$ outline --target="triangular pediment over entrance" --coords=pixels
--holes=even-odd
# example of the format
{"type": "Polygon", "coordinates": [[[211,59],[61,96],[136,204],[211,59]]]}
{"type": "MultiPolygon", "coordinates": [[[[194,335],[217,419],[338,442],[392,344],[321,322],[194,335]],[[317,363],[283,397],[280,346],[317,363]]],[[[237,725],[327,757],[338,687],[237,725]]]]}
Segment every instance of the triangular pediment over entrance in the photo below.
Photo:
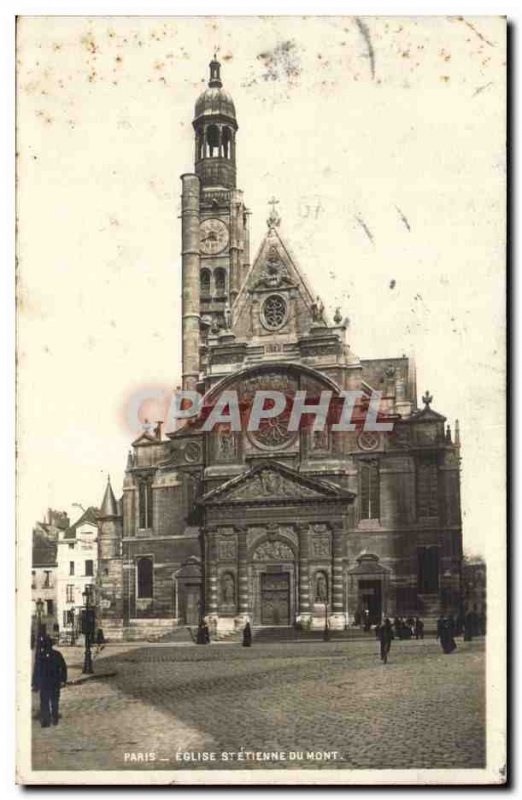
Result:
{"type": "Polygon", "coordinates": [[[295,502],[325,502],[332,503],[338,501],[352,503],[355,495],[331,482],[313,477],[305,476],[284,465],[274,461],[265,461],[256,465],[247,472],[233,478],[207,493],[201,498],[200,503],[206,506],[237,504],[259,505],[274,504],[278,505],[295,502]]]}

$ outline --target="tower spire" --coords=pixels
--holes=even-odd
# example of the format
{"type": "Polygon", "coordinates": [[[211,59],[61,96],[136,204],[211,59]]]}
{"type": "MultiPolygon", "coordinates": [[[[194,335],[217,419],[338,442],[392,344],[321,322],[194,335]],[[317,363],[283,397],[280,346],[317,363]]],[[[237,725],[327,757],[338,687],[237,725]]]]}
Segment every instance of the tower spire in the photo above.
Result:
{"type": "Polygon", "coordinates": [[[220,71],[221,65],[217,58],[217,54],[218,53],[214,52],[214,56],[212,60],[209,65],[210,71],[210,76],[208,84],[211,88],[215,87],[220,89],[222,86],[222,82],[220,76],[220,71]]]}
{"type": "Polygon", "coordinates": [[[118,509],[116,500],[112,488],[109,474],[107,477],[107,484],[100,511],[100,517],[118,516],[118,509]]]}

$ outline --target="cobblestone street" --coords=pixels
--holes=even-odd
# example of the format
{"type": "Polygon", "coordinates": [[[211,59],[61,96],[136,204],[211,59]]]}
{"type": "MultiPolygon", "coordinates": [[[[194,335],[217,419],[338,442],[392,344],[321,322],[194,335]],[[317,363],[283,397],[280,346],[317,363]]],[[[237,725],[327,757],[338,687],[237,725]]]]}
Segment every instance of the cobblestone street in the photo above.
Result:
{"type": "MultiPolygon", "coordinates": [[[[235,644],[214,644],[208,647],[160,645],[107,647],[94,666],[97,672],[117,673],[106,678],[69,686],[62,692],[60,725],[42,730],[36,718],[33,723],[33,769],[85,769],[274,768],[288,767],[389,768],[468,768],[484,766],[484,644],[480,641],[465,643],[459,638],[457,651],[450,656],[443,655],[436,640],[393,642],[390,661],[386,667],[379,662],[377,641],[372,636],[367,640],[254,645],[250,650],[235,644]],[[265,761],[248,753],[283,753],[285,760],[265,761]],[[203,754],[215,761],[199,761],[203,754]],[[144,760],[147,754],[154,754],[154,760],[144,760]],[[233,754],[224,762],[224,752],[233,754]]],[[[79,648],[73,657],[63,649],[70,664],[81,660],[79,648]]],[[[37,698],[33,695],[33,712],[36,717],[37,698]]]]}

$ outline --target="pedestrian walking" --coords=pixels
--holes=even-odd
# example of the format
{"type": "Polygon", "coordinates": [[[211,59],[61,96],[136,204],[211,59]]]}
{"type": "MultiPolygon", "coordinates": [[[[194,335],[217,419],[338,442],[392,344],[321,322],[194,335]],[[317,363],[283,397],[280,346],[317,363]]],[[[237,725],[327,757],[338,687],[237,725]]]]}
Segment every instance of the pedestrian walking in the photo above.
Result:
{"type": "Polygon", "coordinates": [[[415,617],[414,628],[415,636],[416,640],[424,638],[424,624],[422,620],[417,616],[415,617]]]}
{"type": "Polygon", "coordinates": [[[250,647],[252,642],[252,632],[251,627],[248,620],[243,630],[242,646],[246,647],[250,647]]]}
{"type": "Polygon", "coordinates": [[[449,619],[441,618],[438,622],[437,629],[437,637],[440,641],[442,649],[445,654],[450,654],[455,650],[457,646],[454,639],[453,630],[453,626],[449,619]]]}
{"type": "Polygon", "coordinates": [[[47,636],[40,653],[35,660],[35,666],[33,676],[32,689],[40,693],[40,722],[42,727],[49,727],[51,723],[56,726],[59,721],[59,710],[60,688],[66,684],[67,678],[67,668],[66,663],[61,653],[53,648],[53,641],[47,636]]]}
{"type": "Polygon", "coordinates": [[[102,628],[98,628],[96,632],[96,654],[97,654],[102,651],[105,644],[105,640],[102,628]]]}
{"type": "Polygon", "coordinates": [[[393,629],[390,621],[387,617],[379,629],[378,637],[380,642],[380,657],[384,664],[387,664],[388,655],[391,647],[391,642],[393,638],[393,629]]]}

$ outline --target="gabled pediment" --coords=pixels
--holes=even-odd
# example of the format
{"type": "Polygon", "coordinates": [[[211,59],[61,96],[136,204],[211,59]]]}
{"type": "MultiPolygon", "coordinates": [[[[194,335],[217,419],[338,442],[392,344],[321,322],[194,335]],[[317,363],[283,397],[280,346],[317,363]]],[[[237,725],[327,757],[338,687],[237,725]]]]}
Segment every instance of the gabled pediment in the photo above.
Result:
{"type": "Polygon", "coordinates": [[[446,417],[435,411],[428,406],[427,406],[420,411],[419,411],[412,416],[411,420],[414,422],[446,422],[446,417]]]}
{"type": "Polygon", "coordinates": [[[143,432],[137,439],[132,442],[132,446],[134,447],[146,444],[158,443],[158,438],[155,436],[147,432],[143,432]]]}
{"type": "Polygon", "coordinates": [[[254,262],[244,281],[233,307],[233,332],[238,336],[264,335],[272,333],[307,333],[312,324],[323,318],[324,310],[322,304],[314,295],[306,279],[276,227],[271,227],[265,236],[254,262]],[[273,324],[263,313],[264,303],[271,294],[281,297],[281,325],[273,324]],[[262,320],[260,328],[256,323],[255,307],[262,320]],[[287,307],[286,320],[283,319],[285,306],[287,307]]]}
{"type": "Polygon", "coordinates": [[[247,472],[233,478],[203,496],[200,501],[202,505],[239,504],[278,504],[292,502],[333,502],[337,500],[349,503],[353,501],[355,495],[331,482],[302,475],[294,470],[277,462],[267,461],[257,465],[247,472]]]}

